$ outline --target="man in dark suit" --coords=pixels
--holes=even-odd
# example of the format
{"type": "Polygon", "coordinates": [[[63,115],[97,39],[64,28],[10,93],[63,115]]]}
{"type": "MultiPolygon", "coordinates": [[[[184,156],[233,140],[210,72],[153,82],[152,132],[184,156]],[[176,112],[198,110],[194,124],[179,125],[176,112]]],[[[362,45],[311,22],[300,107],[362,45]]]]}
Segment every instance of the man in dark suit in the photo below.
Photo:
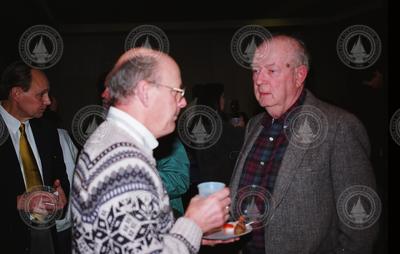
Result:
{"type": "Polygon", "coordinates": [[[49,83],[43,71],[31,68],[22,62],[15,62],[6,68],[2,76],[0,88],[1,103],[0,108],[0,120],[6,130],[0,138],[0,158],[3,183],[1,185],[3,196],[3,210],[6,214],[2,224],[5,237],[5,243],[13,253],[57,253],[55,223],[40,229],[28,226],[21,218],[19,211],[24,208],[24,202],[28,202],[23,194],[34,189],[36,185],[53,187],[59,198],[57,209],[63,214],[63,210],[66,206],[69,189],[69,185],[56,128],[52,123],[41,118],[46,108],[50,103],[49,94],[49,83]]]}
{"type": "Polygon", "coordinates": [[[255,206],[247,206],[244,202],[237,204],[234,213],[242,214],[256,221],[253,225],[254,229],[244,249],[243,254],[275,253],[273,254],[349,253],[368,254],[372,251],[377,232],[380,203],[375,191],[375,180],[369,158],[370,147],[366,131],[358,119],[350,113],[321,101],[303,86],[309,70],[308,54],[302,42],[290,36],[278,35],[267,40],[257,48],[253,61],[253,87],[257,101],[266,111],[252,118],[248,124],[244,143],[231,180],[231,191],[234,195],[233,202],[246,200],[252,192],[261,194],[255,197],[255,206]],[[260,198],[263,189],[270,194],[260,198]]]}

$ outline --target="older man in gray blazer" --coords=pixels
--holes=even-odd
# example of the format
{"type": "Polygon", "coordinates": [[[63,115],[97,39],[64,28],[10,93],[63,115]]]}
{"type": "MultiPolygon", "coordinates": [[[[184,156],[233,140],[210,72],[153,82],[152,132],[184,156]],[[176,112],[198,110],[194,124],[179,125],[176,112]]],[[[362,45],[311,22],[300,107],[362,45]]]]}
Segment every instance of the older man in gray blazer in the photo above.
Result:
{"type": "MultiPolygon", "coordinates": [[[[351,114],[319,100],[303,87],[308,71],[308,54],[302,42],[290,36],[278,35],[266,41],[256,49],[253,61],[253,80],[255,96],[259,103],[267,111],[252,118],[247,127],[246,138],[233,174],[230,187],[236,201],[244,201],[240,196],[248,186],[256,186],[267,191],[271,197],[264,200],[268,203],[265,207],[256,202],[260,215],[253,217],[262,227],[255,227],[242,253],[265,253],[269,254],[354,253],[365,254],[372,253],[373,244],[377,234],[377,220],[379,213],[380,204],[375,191],[375,181],[372,168],[368,157],[370,148],[366,131],[360,122],[351,114]]],[[[234,213],[251,217],[242,205],[237,203],[232,208],[234,213]]]]}

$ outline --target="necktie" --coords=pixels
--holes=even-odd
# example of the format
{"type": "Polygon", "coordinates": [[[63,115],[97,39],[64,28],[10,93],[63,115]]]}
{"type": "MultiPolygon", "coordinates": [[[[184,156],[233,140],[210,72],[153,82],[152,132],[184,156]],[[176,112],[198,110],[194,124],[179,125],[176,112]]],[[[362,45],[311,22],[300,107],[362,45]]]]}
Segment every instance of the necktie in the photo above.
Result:
{"type": "Polygon", "coordinates": [[[28,142],[27,137],[25,131],[25,126],[22,122],[21,125],[19,129],[20,131],[20,139],[19,143],[20,147],[20,154],[23,166],[25,176],[26,184],[26,188],[28,192],[32,187],[40,185],[42,185],[42,182],[38,167],[33,153],[31,148],[28,142]]]}

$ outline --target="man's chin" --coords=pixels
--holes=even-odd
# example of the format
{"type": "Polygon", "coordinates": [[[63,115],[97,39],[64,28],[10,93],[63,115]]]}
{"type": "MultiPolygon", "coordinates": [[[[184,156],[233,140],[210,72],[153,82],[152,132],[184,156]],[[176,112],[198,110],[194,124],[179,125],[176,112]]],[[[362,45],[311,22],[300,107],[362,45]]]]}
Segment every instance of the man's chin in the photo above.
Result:
{"type": "Polygon", "coordinates": [[[165,128],[160,135],[156,136],[156,138],[158,138],[169,135],[170,134],[173,132],[174,132],[176,126],[175,122],[173,122],[167,127],[169,128],[165,128]]]}
{"type": "Polygon", "coordinates": [[[37,114],[32,117],[34,118],[41,118],[44,114],[44,112],[40,112],[42,113],[37,113],[37,114]]]}

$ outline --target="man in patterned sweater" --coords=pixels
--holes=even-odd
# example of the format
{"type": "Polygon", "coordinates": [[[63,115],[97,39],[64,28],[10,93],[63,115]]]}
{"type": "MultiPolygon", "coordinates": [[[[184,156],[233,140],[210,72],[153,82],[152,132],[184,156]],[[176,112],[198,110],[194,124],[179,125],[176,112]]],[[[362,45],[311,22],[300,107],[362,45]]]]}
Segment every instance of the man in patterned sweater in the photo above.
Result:
{"type": "MultiPolygon", "coordinates": [[[[158,146],[157,138],[173,132],[180,109],[186,106],[184,92],[181,88],[181,79],[179,67],[171,57],[157,51],[142,48],[129,50],[119,60],[107,78],[107,88],[113,104],[110,108],[106,120],[101,124],[87,141],[79,158],[74,177],[72,191],[73,235],[73,253],[197,253],[201,242],[202,234],[223,225],[228,217],[228,206],[230,205],[229,190],[226,188],[206,198],[196,196],[191,201],[185,215],[174,222],[168,196],[156,169],[156,163],[153,157],[153,149],[158,146]]],[[[206,244],[214,244],[220,241],[202,242],[206,244]]]]}

